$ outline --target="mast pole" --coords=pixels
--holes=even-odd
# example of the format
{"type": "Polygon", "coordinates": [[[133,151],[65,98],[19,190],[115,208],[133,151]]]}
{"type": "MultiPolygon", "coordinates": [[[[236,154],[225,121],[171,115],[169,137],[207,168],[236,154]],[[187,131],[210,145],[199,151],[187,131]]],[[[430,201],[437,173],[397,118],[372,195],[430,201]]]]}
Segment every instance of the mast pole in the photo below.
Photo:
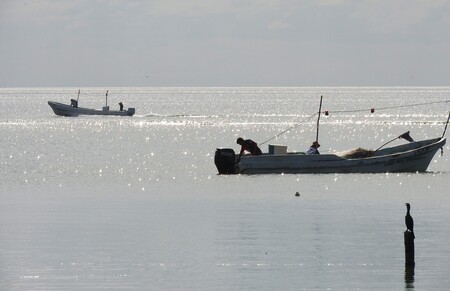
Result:
{"type": "Polygon", "coordinates": [[[321,96],[320,101],[319,109],[318,114],[317,125],[316,136],[316,140],[318,143],[319,132],[319,128],[320,120],[321,112],[322,102],[323,96],[321,96]]]}
{"type": "Polygon", "coordinates": [[[106,92],[106,105],[105,105],[107,108],[108,104],[108,89],[106,92]]]}
{"type": "Polygon", "coordinates": [[[80,94],[80,90],[79,88],[77,99],[77,103],[78,103],[80,94]]]}
{"type": "Polygon", "coordinates": [[[444,137],[446,132],[447,128],[450,118],[450,110],[449,113],[446,123],[443,134],[442,135],[442,139],[444,137]]]}

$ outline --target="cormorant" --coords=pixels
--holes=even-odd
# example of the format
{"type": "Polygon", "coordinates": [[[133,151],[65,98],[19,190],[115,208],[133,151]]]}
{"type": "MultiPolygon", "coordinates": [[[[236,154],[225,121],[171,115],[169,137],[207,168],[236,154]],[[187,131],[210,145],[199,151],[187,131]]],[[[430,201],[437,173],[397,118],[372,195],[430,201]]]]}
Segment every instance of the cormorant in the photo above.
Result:
{"type": "Polygon", "coordinates": [[[414,227],[414,222],[412,216],[410,214],[410,204],[408,203],[406,203],[407,211],[405,218],[405,222],[407,229],[407,231],[409,231],[413,234],[413,238],[415,238],[413,229],[414,227]]]}

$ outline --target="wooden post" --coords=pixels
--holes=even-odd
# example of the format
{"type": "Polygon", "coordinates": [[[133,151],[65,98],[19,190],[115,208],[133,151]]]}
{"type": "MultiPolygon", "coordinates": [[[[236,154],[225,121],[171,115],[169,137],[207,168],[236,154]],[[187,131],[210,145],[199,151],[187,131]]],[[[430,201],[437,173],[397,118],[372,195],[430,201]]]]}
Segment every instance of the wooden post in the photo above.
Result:
{"type": "Polygon", "coordinates": [[[414,233],[409,231],[405,231],[404,234],[405,255],[405,266],[414,266],[415,264],[415,259],[414,240],[414,233]]]}

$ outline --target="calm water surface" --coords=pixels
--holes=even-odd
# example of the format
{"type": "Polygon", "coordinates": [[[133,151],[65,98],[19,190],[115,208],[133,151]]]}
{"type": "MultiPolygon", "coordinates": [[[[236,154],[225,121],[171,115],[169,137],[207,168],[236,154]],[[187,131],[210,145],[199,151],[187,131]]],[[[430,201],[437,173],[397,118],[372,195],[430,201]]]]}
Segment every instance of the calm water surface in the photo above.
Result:
{"type": "Polygon", "coordinates": [[[315,138],[316,119],[301,122],[317,112],[320,95],[324,96],[323,110],[329,110],[330,115],[321,119],[320,140],[322,152],[341,151],[361,146],[374,149],[408,130],[417,141],[442,135],[450,103],[441,102],[449,99],[450,87],[424,88],[81,88],[79,106],[97,108],[104,105],[104,93],[109,89],[108,102],[112,108],[118,109],[118,101],[137,109],[132,118],[95,116],[68,118],[55,116],[46,102],[52,100],[67,103],[76,96],[79,88],[0,88],[0,133],[2,141],[0,148],[0,290],[318,290],[450,290],[450,175],[449,146],[445,145],[443,155],[437,153],[426,174],[363,174],[218,176],[213,161],[215,147],[229,147],[238,150],[235,140],[239,135],[261,143],[290,127],[296,127],[270,143],[287,145],[290,151],[304,151],[315,138]],[[405,274],[403,241],[405,202],[410,202],[415,223],[416,265],[413,274],[405,274]]]}

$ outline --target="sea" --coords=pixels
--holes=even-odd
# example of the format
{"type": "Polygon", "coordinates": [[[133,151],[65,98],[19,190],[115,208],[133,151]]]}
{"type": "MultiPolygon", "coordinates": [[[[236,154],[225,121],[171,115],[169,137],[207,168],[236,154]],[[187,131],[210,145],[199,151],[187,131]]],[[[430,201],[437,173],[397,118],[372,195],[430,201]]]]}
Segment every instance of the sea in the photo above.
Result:
{"type": "Polygon", "coordinates": [[[160,88],[65,88],[0,88],[0,290],[446,290],[450,289],[450,151],[448,143],[435,155],[426,173],[219,175],[214,164],[214,153],[217,148],[231,148],[238,152],[237,138],[253,139],[267,153],[269,144],[287,145],[289,151],[306,151],[318,135],[322,155],[357,148],[375,149],[392,140],[388,146],[408,142],[397,137],[408,130],[415,141],[442,136],[450,109],[450,87],[374,87],[160,88]],[[55,115],[47,103],[51,100],[68,104],[79,97],[79,107],[100,108],[108,103],[111,109],[119,110],[119,102],[136,109],[134,117],[102,116],[61,117],[55,115]],[[415,225],[415,267],[405,267],[404,230],[405,203],[410,203],[415,225]],[[318,115],[321,95],[323,99],[319,124],[318,115]]]}

